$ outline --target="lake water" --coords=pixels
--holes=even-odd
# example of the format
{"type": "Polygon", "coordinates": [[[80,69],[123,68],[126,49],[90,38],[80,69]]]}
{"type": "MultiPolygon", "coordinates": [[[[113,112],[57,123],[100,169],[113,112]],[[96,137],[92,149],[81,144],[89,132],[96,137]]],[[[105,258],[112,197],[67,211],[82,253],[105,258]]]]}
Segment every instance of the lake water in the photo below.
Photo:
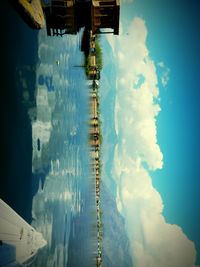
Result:
{"type": "MultiPolygon", "coordinates": [[[[37,256],[33,262],[32,266],[81,266],[90,266],[94,260],[92,256],[92,245],[96,236],[92,232],[92,226],[95,222],[95,216],[92,214],[95,209],[94,203],[94,194],[92,190],[92,179],[89,167],[88,124],[88,89],[85,78],[84,69],[81,67],[83,59],[83,55],[80,51],[80,45],[81,33],[76,36],[66,36],[62,38],[48,38],[45,31],[40,31],[38,37],[38,61],[36,67],[36,76],[34,97],[30,95],[24,77],[24,91],[23,93],[25,105],[29,106],[28,112],[31,120],[32,130],[32,160],[33,186],[38,189],[33,197],[32,208],[32,215],[33,219],[32,224],[38,231],[42,232],[44,237],[47,241],[47,245],[37,256]],[[92,195],[89,198],[88,193],[92,195]]],[[[23,82],[23,72],[21,79],[23,82]]]]}
{"type": "MultiPolygon", "coordinates": [[[[0,28],[2,36],[0,44],[1,90],[0,104],[1,114],[1,136],[0,143],[2,159],[1,170],[0,197],[30,224],[42,233],[47,242],[47,246],[41,250],[28,264],[32,267],[58,266],[75,267],[82,267],[95,266],[95,257],[97,253],[97,232],[95,192],[95,181],[89,166],[88,125],[89,108],[88,104],[89,90],[82,65],[83,61],[83,54],[80,50],[81,31],[77,36],[47,37],[45,30],[35,31],[27,26],[6,0],[2,0],[3,4],[0,13],[0,28]]],[[[107,171],[107,181],[105,177],[105,170],[103,166],[101,181],[101,197],[103,229],[103,266],[115,267],[122,266],[131,267],[132,265],[129,253],[129,242],[126,234],[124,220],[117,210],[115,198],[111,192],[115,186],[110,176],[110,171],[107,171]]],[[[102,82],[106,81],[102,71],[101,84],[101,92],[102,114],[112,114],[112,106],[113,100],[109,95],[114,88],[108,75],[108,82],[102,86],[102,82]]],[[[105,133],[111,133],[113,128],[110,122],[110,117],[106,115],[102,122],[102,128],[106,129],[105,133]]],[[[113,143],[113,134],[104,135],[104,147],[113,143]]],[[[106,67],[112,70],[112,62],[106,67]]],[[[110,163],[103,157],[104,163],[110,163]]]]}
{"type": "Polygon", "coordinates": [[[34,31],[22,22],[18,14],[5,2],[1,11],[1,32],[4,37],[1,43],[1,72],[2,76],[1,87],[1,98],[2,130],[1,149],[3,158],[0,193],[0,197],[26,220],[42,233],[47,242],[47,246],[38,253],[30,262],[30,266],[60,266],[92,266],[95,259],[94,255],[97,241],[95,230],[95,213],[94,180],[90,173],[89,162],[88,129],[88,98],[89,94],[83,67],[83,54],[80,50],[81,33],[77,36],[47,37],[46,30],[34,31]],[[6,30],[2,25],[7,24],[6,30]]]}

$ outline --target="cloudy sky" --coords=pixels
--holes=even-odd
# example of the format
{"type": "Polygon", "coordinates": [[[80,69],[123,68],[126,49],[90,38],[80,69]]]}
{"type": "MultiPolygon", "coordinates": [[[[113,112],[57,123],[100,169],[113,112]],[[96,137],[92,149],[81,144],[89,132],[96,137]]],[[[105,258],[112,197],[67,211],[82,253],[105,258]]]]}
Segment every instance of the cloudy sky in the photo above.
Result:
{"type": "Polygon", "coordinates": [[[200,265],[200,232],[198,228],[200,216],[199,201],[200,189],[199,148],[200,124],[199,120],[200,110],[200,102],[199,98],[200,90],[199,80],[200,60],[200,2],[175,0],[164,1],[154,0],[124,0],[121,7],[120,28],[120,35],[107,37],[113,52],[117,68],[115,112],[115,128],[118,138],[112,166],[112,174],[117,184],[117,199],[118,209],[125,215],[127,230],[131,244],[131,251],[135,267],[190,267],[200,265]]]}

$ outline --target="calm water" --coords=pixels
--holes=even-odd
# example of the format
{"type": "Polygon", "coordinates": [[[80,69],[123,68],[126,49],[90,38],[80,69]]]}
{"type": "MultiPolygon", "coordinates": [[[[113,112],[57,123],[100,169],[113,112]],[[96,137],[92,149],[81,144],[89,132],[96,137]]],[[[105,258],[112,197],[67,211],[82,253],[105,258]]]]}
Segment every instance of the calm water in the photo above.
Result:
{"type": "Polygon", "coordinates": [[[47,37],[45,29],[39,32],[31,30],[5,0],[1,10],[1,30],[3,38],[0,45],[1,57],[1,100],[2,127],[1,150],[3,156],[0,193],[0,197],[38,230],[42,232],[44,237],[47,241],[47,246],[31,261],[30,266],[60,266],[92,266],[95,258],[91,255],[95,250],[96,240],[94,228],[95,222],[95,212],[93,183],[89,168],[88,125],[88,89],[82,65],[83,55],[79,50],[81,34],[74,36],[66,36],[62,38],[47,37]]]}
{"type": "MultiPolygon", "coordinates": [[[[52,37],[47,37],[45,31],[35,31],[27,26],[9,5],[8,1],[2,0],[0,12],[0,26],[2,37],[0,44],[1,62],[1,91],[0,103],[1,115],[1,134],[0,145],[3,158],[1,162],[1,174],[0,197],[28,222],[41,232],[48,243],[28,264],[32,267],[47,267],[51,266],[82,267],[95,266],[95,258],[97,250],[96,208],[94,192],[95,180],[90,173],[89,162],[88,131],[88,90],[84,73],[84,69],[80,67],[83,63],[83,55],[80,51],[81,32],[78,36],[52,37]]],[[[101,184],[103,219],[104,224],[103,253],[103,260],[104,266],[114,267],[121,266],[132,266],[130,256],[128,255],[129,245],[124,226],[124,221],[117,210],[115,199],[105,185],[101,184]]],[[[107,112],[112,113],[108,108],[113,101],[105,93],[102,101],[105,105],[107,112]]],[[[111,130],[110,120],[107,119],[107,129],[111,130]]],[[[113,134],[106,144],[113,141],[113,134]]]]}
{"type": "MultiPolygon", "coordinates": [[[[45,31],[40,31],[38,38],[38,62],[35,70],[36,76],[34,97],[31,97],[25,82],[23,95],[25,104],[29,106],[28,112],[31,120],[32,130],[32,146],[33,150],[32,157],[33,186],[39,187],[33,198],[32,208],[33,226],[42,233],[47,242],[46,248],[41,251],[33,262],[32,266],[80,266],[80,260],[82,266],[90,266],[93,260],[92,255],[92,225],[94,205],[91,178],[89,167],[88,124],[88,90],[85,79],[84,69],[79,67],[82,63],[82,54],[79,50],[80,42],[80,35],[74,36],[66,36],[63,38],[48,38],[45,31]],[[77,254],[81,260],[76,259],[77,254]],[[92,195],[88,199],[88,193],[92,195]]],[[[21,79],[23,82],[23,72],[21,79]]]]}

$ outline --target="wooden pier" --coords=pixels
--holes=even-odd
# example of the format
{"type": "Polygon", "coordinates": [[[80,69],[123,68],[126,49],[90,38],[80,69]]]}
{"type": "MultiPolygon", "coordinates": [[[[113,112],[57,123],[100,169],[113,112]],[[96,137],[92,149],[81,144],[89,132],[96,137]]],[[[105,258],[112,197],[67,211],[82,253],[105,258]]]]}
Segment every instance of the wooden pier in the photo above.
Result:
{"type": "Polygon", "coordinates": [[[116,35],[119,34],[119,17],[120,5],[119,0],[91,0],[87,1],[79,0],[50,0],[49,4],[43,5],[43,9],[45,14],[46,19],[47,33],[50,36],[55,36],[53,35],[61,36],[65,34],[75,34],[83,27],[88,30],[92,30],[93,34],[102,33],[102,29],[110,30],[105,32],[112,33],[116,35]]]}

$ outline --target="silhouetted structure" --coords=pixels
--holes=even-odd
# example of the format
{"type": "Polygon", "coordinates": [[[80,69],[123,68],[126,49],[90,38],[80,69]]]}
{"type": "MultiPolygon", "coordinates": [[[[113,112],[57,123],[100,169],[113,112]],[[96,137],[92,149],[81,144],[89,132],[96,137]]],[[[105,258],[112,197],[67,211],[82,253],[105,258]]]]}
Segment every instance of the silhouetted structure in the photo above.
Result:
{"type": "MultiPolygon", "coordinates": [[[[101,28],[102,29],[109,29],[109,28],[113,29],[113,33],[116,35],[120,34],[119,33],[119,9],[120,7],[119,0],[100,0],[102,1],[96,0],[92,0],[91,11],[91,28],[93,33],[99,33],[101,28]]],[[[106,33],[108,33],[107,30],[106,33]]],[[[111,32],[110,30],[109,33],[111,32]]]]}
{"type": "Polygon", "coordinates": [[[61,36],[65,34],[76,34],[82,26],[89,30],[92,30],[93,34],[101,33],[101,29],[110,29],[105,33],[110,33],[119,34],[119,11],[120,7],[119,0],[91,0],[87,1],[81,0],[51,0],[48,5],[43,6],[44,11],[46,19],[47,33],[49,36],[54,35],[61,36]]]}

